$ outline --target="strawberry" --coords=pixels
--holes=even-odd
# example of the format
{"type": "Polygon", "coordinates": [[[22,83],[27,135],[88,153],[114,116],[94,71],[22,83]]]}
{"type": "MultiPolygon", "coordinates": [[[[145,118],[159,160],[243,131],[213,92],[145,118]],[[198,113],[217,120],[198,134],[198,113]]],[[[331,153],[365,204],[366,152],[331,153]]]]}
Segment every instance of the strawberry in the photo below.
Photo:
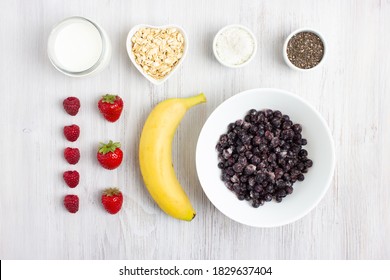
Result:
{"type": "Polygon", "coordinates": [[[68,163],[73,165],[78,163],[78,162],[80,158],[80,153],[78,148],[73,148],[67,147],[64,151],[64,157],[67,161],[68,163]]]}
{"type": "Polygon", "coordinates": [[[118,142],[114,142],[110,140],[109,143],[105,144],[106,143],[100,143],[101,145],[97,153],[97,158],[102,167],[111,170],[116,168],[121,164],[123,157],[123,153],[121,149],[120,148],[120,143],[118,142]]]}
{"type": "Polygon", "coordinates": [[[63,174],[63,178],[66,184],[71,188],[75,188],[79,183],[79,173],[76,171],[65,171],[63,174]]]}
{"type": "Polygon", "coordinates": [[[80,107],[80,102],[78,98],[76,97],[67,97],[63,102],[63,106],[65,110],[68,114],[73,116],[77,115],[78,112],[80,107]]]}
{"type": "Polygon", "coordinates": [[[105,119],[111,122],[114,122],[118,120],[120,116],[123,109],[123,100],[117,95],[106,94],[100,99],[98,103],[98,107],[100,111],[105,119]]]}
{"type": "Polygon", "coordinates": [[[109,188],[105,190],[104,189],[101,200],[103,205],[107,212],[111,214],[115,214],[119,212],[122,206],[123,202],[123,196],[121,192],[118,188],[109,188]]]}
{"type": "Polygon", "coordinates": [[[79,209],[79,199],[77,195],[66,195],[64,199],[64,205],[67,210],[71,213],[76,213],[79,209]]]}
{"type": "Polygon", "coordinates": [[[73,124],[73,125],[68,126],[64,126],[63,132],[65,137],[68,141],[73,142],[77,140],[80,134],[80,129],[78,125],[73,124]]]}

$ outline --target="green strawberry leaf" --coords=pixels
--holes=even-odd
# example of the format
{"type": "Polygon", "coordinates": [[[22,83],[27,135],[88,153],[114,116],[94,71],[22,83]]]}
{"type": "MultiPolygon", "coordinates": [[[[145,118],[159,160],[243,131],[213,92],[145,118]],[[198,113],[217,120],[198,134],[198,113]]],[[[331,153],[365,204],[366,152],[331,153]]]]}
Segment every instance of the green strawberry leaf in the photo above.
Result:
{"type": "Polygon", "coordinates": [[[119,189],[120,188],[107,188],[109,189],[105,189],[103,192],[104,195],[109,196],[119,195],[121,193],[119,189]]]}
{"type": "Polygon", "coordinates": [[[114,104],[115,101],[117,97],[117,95],[107,94],[102,97],[102,102],[107,103],[114,104]]]}
{"type": "Polygon", "coordinates": [[[113,142],[111,139],[107,144],[100,142],[99,153],[100,153],[104,155],[110,152],[115,152],[116,149],[121,147],[121,144],[118,142],[113,142]]]}

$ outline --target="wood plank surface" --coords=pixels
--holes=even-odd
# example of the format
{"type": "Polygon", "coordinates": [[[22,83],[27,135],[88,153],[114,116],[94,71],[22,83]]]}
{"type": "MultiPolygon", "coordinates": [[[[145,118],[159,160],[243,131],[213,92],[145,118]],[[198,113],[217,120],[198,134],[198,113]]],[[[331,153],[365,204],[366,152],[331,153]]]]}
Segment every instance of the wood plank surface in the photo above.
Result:
{"type": "Polygon", "coordinates": [[[194,1],[66,0],[1,0],[0,8],[0,259],[390,259],[390,253],[390,147],[390,54],[390,0],[273,1],[203,0],[194,1]],[[336,146],[337,164],[334,179],[326,196],[312,212],[297,222],[282,227],[267,229],[253,228],[239,224],[227,218],[212,205],[204,194],[197,178],[194,155],[198,135],[209,114],[223,101],[238,92],[257,87],[273,87],[289,90],[306,99],[324,116],[332,131],[336,146]],[[168,97],[185,97],[202,91],[207,95],[208,104],[191,109],[180,125],[173,144],[175,170],[199,214],[191,223],[181,222],[165,215],[152,200],[143,185],[138,165],[138,142],[143,123],[152,107],[168,97]],[[107,32],[112,42],[113,52],[110,66],[97,76],[77,79],[67,77],[55,70],[47,58],[47,39],[53,25],[72,14],[86,16],[98,22],[107,32]],[[131,64],[126,53],[125,40],[130,27],[141,23],[160,25],[171,23],[178,24],[187,31],[190,42],[189,55],[175,75],[162,86],[152,86],[131,64]],[[322,32],[327,41],[328,57],[322,68],[306,73],[294,72],[283,63],[281,52],[284,39],[291,31],[302,27],[312,27],[322,32]],[[258,52],[253,62],[241,69],[226,69],[214,59],[211,46],[214,34],[226,24],[239,23],[251,28],[258,41],[258,52]],[[63,195],[71,192],[62,181],[62,172],[70,168],[62,157],[62,150],[69,144],[62,135],[62,126],[76,122],[82,129],[80,138],[74,145],[81,149],[81,161],[76,167],[81,175],[81,183],[73,192],[80,196],[80,210],[75,216],[67,213],[62,204],[63,195]],[[119,170],[107,171],[99,167],[95,157],[98,142],[110,139],[122,142],[126,157],[119,170]],[[108,123],[101,118],[96,106],[99,97],[106,92],[117,92],[125,101],[125,112],[118,123],[108,123]],[[121,186],[127,199],[119,215],[112,216],[105,213],[99,202],[100,190],[113,185],[121,186]],[[62,100],[69,95],[79,96],[82,106],[80,113],[72,118],[62,110],[62,100]]]}

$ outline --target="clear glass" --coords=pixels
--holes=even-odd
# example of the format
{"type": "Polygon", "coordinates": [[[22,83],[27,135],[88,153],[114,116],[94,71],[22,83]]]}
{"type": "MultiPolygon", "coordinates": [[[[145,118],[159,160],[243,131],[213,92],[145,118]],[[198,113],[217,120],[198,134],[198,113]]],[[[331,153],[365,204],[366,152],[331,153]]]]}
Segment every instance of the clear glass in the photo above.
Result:
{"type": "Polygon", "coordinates": [[[77,16],[73,16],[75,17],[70,17],[63,20],[54,26],[49,36],[48,43],[48,56],[51,62],[56,69],[66,75],[74,77],[81,77],[97,73],[104,69],[108,64],[110,60],[111,56],[111,44],[109,39],[105,31],[97,24],[91,20],[83,17],[77,16]],[[79,72],[73,72],[63,68],[56,57],[54,48],[57,35],[65,26],[73,22],[82,20],[80,21],[86,21],[91,24],[96,28],[100,35],[102,43],[102,48],[101,53],[99,58],[94,65],[87,69],[79,72]]]}

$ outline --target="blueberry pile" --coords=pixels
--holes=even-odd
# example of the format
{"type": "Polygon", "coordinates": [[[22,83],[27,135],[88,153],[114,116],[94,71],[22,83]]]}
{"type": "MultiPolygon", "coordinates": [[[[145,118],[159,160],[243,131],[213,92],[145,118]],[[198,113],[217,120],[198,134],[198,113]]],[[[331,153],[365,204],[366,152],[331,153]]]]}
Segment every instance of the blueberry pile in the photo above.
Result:
{"type": "Polygon", "coordinates": [[[288,115],[283,115],[280,111],[268,109],[260,111],[251,109],[244,118],[228,125],[228,129],[226,134],[221,135],[216,148],[219,160],[218,166],[222,171],[221,177],[227,188],[235,193],[238,199],[250,201],[251,205],[256,208],[274,199],[278,202],[282,202],[283,198],[292,193],[294,183],[305,179],[304,175],[313,164],[313,161],[308,158],[308,152],[301,147],[307,144],[307,140],[302,137],[302,126],[291,121],[288,115]]]}

